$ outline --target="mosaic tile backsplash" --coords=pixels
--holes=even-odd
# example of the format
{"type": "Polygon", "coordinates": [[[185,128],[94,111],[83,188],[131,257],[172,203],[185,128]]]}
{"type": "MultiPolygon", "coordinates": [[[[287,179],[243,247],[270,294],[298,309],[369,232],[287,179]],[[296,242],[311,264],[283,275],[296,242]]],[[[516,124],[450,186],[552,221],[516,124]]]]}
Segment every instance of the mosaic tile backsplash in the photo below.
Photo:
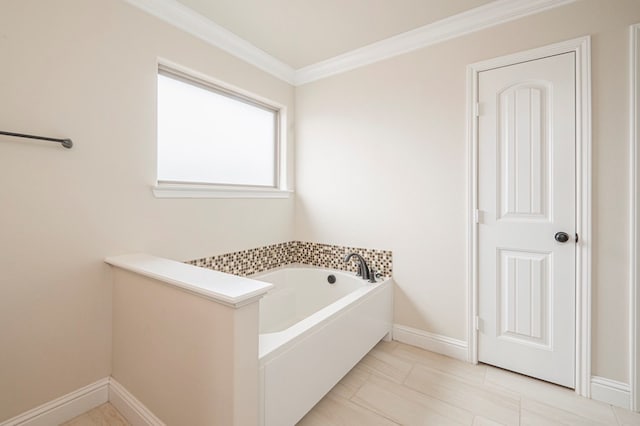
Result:
{"type": "Polygon", "coordinates": [[[223,254],[210,257],[187,261],[185,263],[236,275],[245,276],[292,264],[300,264],[356,272],[358,262],[354,259],[348,263],[344,263],[344,257],[349,253],[354,252],[359,254],[366,260],[368,265],[384,276],[392,276],[392,251],[342,246],[296,241],[291,241],[247,250],[223,254]]]}

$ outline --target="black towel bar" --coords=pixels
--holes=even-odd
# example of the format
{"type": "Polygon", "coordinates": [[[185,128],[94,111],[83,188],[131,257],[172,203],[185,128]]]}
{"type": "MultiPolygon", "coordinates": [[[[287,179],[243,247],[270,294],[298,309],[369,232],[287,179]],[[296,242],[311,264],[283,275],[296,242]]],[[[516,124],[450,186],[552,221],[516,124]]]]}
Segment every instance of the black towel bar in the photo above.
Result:
{"type": "Polygon", "coordinates": [[[60,143],[63,147],[68,149],[72,148],[73,144],[72,140],[67,138],[64,139],[54,138],[24,134],[11,132],[0,131],[0,135],[5,135],[9,136],[25,138],[41,140],[50,141],[60,143]]]}

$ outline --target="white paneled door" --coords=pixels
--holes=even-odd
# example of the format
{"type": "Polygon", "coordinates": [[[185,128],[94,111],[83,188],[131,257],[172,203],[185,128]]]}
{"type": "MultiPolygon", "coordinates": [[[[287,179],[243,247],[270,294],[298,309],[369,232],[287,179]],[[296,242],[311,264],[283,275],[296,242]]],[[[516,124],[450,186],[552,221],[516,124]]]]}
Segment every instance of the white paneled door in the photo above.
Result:
{"type": "Polygon", "coordinates": [[[567,53],[480,72],[478,79],[478,321],[478,355],[479,361],[569,387],[575,387],[575,288],[576,218],[575,152],[576,146],[575,53],[567,53]]]}

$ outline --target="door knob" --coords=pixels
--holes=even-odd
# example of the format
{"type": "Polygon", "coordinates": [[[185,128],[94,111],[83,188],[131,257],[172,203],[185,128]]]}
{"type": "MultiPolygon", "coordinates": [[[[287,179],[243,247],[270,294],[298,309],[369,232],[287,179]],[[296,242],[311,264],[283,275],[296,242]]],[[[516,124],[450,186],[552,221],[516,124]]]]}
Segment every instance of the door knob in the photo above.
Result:
{"type": "Polygon", "coordinates": [[[567,233],[563,232],[557,232],[554,237],[557,242],[563,243],[567,242],[569,240],[569,236],[567,233]]]}

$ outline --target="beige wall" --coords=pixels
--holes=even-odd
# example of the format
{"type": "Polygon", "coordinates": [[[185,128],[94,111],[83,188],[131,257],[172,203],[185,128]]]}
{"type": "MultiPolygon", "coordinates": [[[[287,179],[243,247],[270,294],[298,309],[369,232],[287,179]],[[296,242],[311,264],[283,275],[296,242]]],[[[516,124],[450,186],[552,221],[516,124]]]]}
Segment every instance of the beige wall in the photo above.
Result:
{"type": "Polygon", "coordinates": [[[184,200],[154,199],[149,189],[155,178],[155,64],[160,56],[288,106],[290,136],[293,128],[294,88],[118,0],[2,0],[0,14],[0,129],[73,138],[76,145],[71,151],[50,143],[0,139],[0,271],[0,421],[111,374],[111,285],[109,269],[102,261],[105,256],[140,251],[176,259],[188,259],[293,239],[393,249],[396,282],[396,322],[462,340],[466,339],[466,220],[465,66],[470,63],[583,35],[593,35],[594,165],[594,341],[594,374],[622,381],[627,381],[628,131],[627,25],[640,21],[640,3],[636,0],[587,0],[411,53],[295,89],[299,145],[297,202],[286,200],[184,200]]]}
{"type": "Polygon", "coordinates": [[[150,190],[155,178],[155,82],[157,57],[165,58],[288,106],[292,126],[294,88],[245,63],[150,16],[124,2],[113,0],[2,0],[0,10],[0,130],[73,138],[75,145],[71,151],[50,143],[0,138],[0,290],[0,421],[109,375],[111,371],[111,285],[109,269],[102,261],[106,256],[140,251],[176,259],[188,259],[289,240],[292,236],[293,200],[189,200],[155,199],[150,190]]]}
{"type": "Polygon", "coordinates": [[[397,283],[395,313],[397,323],[466,341],[466,309],[467,267],[466,263],[467,153],[465,110],[466,65],[479,61],[585,35],[592,34],[593,112],[593,374],[627,383],[629,201],[628,196],[628,25],[640,21],[640,3],[636,0],[586,0],[433,46],[297,88],[296,103],[298,120],[296,130],[297,170],[296,237],[303,240],[389,249],[394,251],[394,278],[397,283]]]}

